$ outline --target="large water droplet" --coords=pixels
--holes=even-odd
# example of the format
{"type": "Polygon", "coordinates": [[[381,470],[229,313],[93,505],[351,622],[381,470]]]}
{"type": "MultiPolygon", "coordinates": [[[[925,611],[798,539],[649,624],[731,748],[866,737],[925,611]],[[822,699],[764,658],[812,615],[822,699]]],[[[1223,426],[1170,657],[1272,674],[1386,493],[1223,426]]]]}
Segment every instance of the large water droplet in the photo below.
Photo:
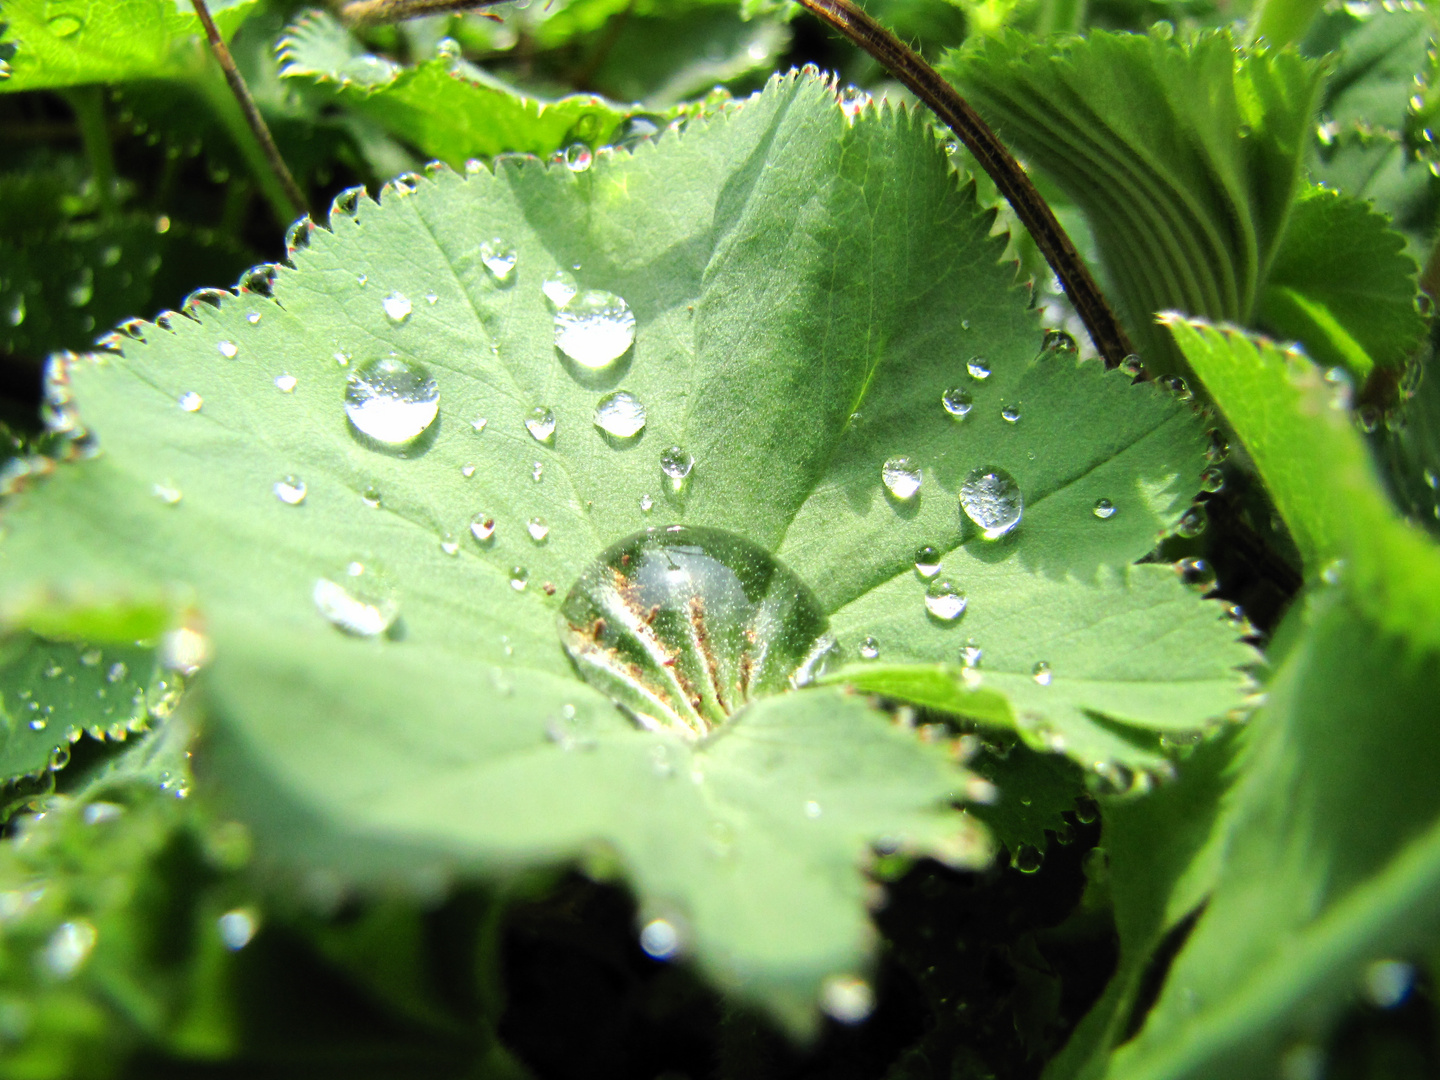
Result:
{"type": "Polygon", "coordinates": [[[597,290],[588,290],[573,297],[556,311],[554,318],[554,344],[569,358],[584,368],[598,370],[608,367],[625,354],[634,343],[636,322],[633,312],[622,298],[611,293],[597,290]]]}
{"type": "Polygon", "coordinates": [[[577,173],[588,171],[593,162],[593,153],[589,146],[582,142],[576,142],[566,147],[555,156],[572,172],[577,173]]]}
{"type": "Polygon", "coordinates": [[[276,497],[283,503],[293,506],[301,504],[305,499],[308,491],[306,483],[301,479],[293,475],[288,475],[273,485],[273,491],[276,497]]]}
{"type": "Polygon", "coordinates": [[[609,435],[624,439],[632,438],[644,428],[646,421],[645,408],[638,398],[626,391],[615,391],[600,398],[594,413],[594,424],[609,435]]]}
{"type": "Polygon", "coordinates": [[[660,458],[660,466],[672,489],[677,492],[683,489],[693,469],[694,463],[694,456],[680,446],[672,446],[663,451],[660,458]]]}
{"type": "Polygon", "coordinates": [[[398,593],[387,575],[374,565],[358,560],[351,560],[335,578],[317,578],[312,593],[313,601],[322,615],[341,630],[357,636],[374,637],[387,631],[399,615],[398,593]]]}
{"type": "Polygon", "coordinates": [[[394,357],[386,357],[372,362],[348,375],[345,394],[345,411],[354,427],[364,435],[386,446],[403,446],[418,438],[434,422],[439,410],[439,392],[436,383],[423,368],[394,357]]]}
{"type": "Polygon", "coordinates": [[[963,614],[967,605],[967,599],[963,591],[947,578],[940,578],[931,582],[925,593],[925,605],[928,613],[934,618],[943,622],[953,622],[963,614]]]}
{"type": "Polygon", "coordinates": [[[893,498],[903,501],[908,500],[919,491],[922,483],[922,472],[908,457],[900,456],[887,459],[883,464],[881,470],[881,479],[886,489],[893,498]]]}
{"type": "Polygon", "coordinates": [[[973,406],[973,396],[969,391],[959,387],[951,387],[942,394],[942,404],[947,413],[959,419],[968,414],[973,406]]]}
{"type": "Polygon", "coordinates": [[[977,356],[970,359],[967,364],[967,371],[972,378],[982,381],[990,376],[991,371],[986,360],[982,357],[977,356]]]}
{"type": "Polygon", "coordinates": [[[546,444],[552,437],[556,428],[556,419],[552,410],[544,406],[536,406],[525,420],[524,424],[527,430],[536,441],[546,444]]]}
{"type": "Polygon", "coordinates": [[[962,483],[959,496],[961,510],[979,528],[986,539],[995,540],[1010,532],[1022,517],[1023,501],[1019,486],[1009,473],[999,468],[978,468],[971,471],[962,483]]]}
{"type": "Polygon", "coordinates": [[[701,738],[752,699],[807,682],[831,645],[825,613],[807,586],[767,552],[739,536],[716,529],[674,526],[637,533],[606,550],[578,579],[561,608],[561,641],[586,679],[627,709],[643,727],[701,738]]]}
{"type": "Polygon", "coordinates": [[[506,285],[511,281],[518,262],[518,251],[499,237],[481,243],[479,250],[480,259],[497,284],[506,285]]]}
{"type": "Polygon", "coordinates": [[[388,319],[396,324],[406,322],[412,313],[412,305],[410,300],[403,294],[397,291],[392,291],[382,301],[382,307],[388,319]]]}

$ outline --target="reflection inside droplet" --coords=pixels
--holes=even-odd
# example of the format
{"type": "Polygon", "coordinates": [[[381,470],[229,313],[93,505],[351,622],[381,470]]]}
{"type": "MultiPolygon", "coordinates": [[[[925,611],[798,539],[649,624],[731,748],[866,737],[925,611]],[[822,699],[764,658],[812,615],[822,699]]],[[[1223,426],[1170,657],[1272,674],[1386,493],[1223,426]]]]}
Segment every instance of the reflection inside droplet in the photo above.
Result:
{"type": "Polygon", "coordinates": [[[356,429],[370,438],[387,446],[403,446],[418,438],[437,417],[439,409],[439,394],[437,385],[424,369],[395,357],[387,357],[372,362],[353,372],[347,378],[344,403],[347,416],[356,429]]]}

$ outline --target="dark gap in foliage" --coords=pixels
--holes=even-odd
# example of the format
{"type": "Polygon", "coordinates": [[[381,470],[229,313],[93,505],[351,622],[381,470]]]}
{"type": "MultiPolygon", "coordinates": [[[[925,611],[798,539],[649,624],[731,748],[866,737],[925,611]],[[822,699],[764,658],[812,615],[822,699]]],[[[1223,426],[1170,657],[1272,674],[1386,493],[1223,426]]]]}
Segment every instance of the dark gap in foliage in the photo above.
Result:
{"type": "Polygon", "coordinates": [[[1138,1034],[1146,1018],[1158,999],[1173,962],[1186,942],[1207,905],[1208,900],[1188,914],[1166,933],[1150,957],[1139,982],[1133,1004],[1117,1045],[1127,1042],[1138,1034]]]}

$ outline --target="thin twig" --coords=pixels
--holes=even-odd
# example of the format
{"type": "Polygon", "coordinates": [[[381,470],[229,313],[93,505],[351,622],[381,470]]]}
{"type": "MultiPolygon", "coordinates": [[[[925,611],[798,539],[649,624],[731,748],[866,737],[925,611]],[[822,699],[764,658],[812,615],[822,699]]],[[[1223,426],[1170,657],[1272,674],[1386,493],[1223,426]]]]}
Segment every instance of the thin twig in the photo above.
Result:
{"type": "Polygon", "coordinates": [[[297,217],[308,212],[306,199],[283,160],[270,132],[214,22],[205,0],[192,0],[193,7],[203,26],[212,52],[216,58],[251,130],[255,136],[271,169],[279,181],[297,217]]]}
{"type": "MultiPolygon", "coordinates": [[[[350,25],[357,26],[396,22],[427,15],[459,12],[500,3],[504,0],[351,0],[343,5],[340,13],[343,20],[350,25]]],[[[499,16],[486,12],[476,12],[487,18],[500,22],[499,16]]]]}
{"type": "Polygon", "coordinates": [[[1014,157],[968,103],[927,62],[849,0],[798,0],[801,5],[876,59],[888,72],[931,108],[955,133],[996,184],[1032,237],[1059,279],[1107,366],[1114,367],[1133,350],[1126,334],[1063,228],[1014,157]]]}

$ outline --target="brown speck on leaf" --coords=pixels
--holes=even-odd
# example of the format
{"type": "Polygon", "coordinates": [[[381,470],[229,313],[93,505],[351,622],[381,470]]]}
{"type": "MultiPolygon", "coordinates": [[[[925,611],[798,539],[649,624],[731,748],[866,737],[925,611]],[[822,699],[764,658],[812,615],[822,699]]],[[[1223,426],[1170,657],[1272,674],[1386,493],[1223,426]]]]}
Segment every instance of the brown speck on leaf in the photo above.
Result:
{"type": "Polygon", "coordinates": [[[553,596],[556,591],[556,586],[551,582],[547,581],[543,583],[542,588],[547,596],[553,596]]]}

